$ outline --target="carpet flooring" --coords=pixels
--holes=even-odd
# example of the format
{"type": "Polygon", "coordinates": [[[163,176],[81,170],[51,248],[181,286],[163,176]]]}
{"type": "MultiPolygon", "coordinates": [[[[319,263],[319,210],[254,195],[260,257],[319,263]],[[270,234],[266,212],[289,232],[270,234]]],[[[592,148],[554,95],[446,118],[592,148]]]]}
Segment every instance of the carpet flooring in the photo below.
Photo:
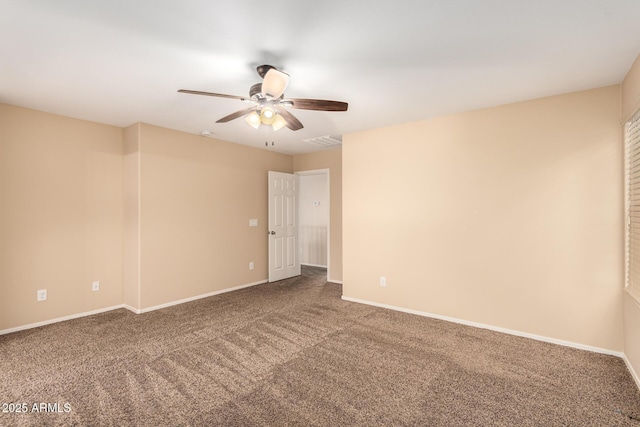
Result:
{"type": "Polygon", "coordinates": [[[371,426],[639,426],[640,395],[622,359],[340,300],[342,286],[325,282],[326,270],[304,267],[303,276],[232,292],[140,315],[122,309],[16,333],[0,336],[0,405],[0,425],[5,426],[371,426]]]}

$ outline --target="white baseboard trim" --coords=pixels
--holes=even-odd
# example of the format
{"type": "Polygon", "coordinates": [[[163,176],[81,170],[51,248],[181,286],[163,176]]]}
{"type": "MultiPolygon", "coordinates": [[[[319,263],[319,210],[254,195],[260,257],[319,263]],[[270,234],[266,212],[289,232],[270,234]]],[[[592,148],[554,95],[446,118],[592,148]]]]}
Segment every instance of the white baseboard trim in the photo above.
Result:
{"type": "Polygon", "coordinates": [[[263,284],[268,282],[268,279],[259,281],[234,287],[220,290],[179,300],[166,303],[142,309],[137,309],[128,305],[124,305],[124,307],[137,314],[141,314],[172,306],[181,304],[193,301],[204,298],[238,290],[258,285],[263,284]]]}
{"type": "Polygon", "coordinates": [[[338,280],[330,279],[328,277],[327,282],[343,285],[343,281],[342,280],[338,280]]]}
{"type": "Polygon", "coordinates": [[[306,263],[302,263],[299,265],[304,266],[314,267],[323,268],[327,268],[327,265],[321,265],[306,263]]]}
{"type": "Polygon", "coordinates": [[[626,356],[627,355],[623,354],[622,357],[627,367],[627,368],[635,382],[637,387],[640,389],[640,378],[633,368],[632,364],[630,362],[626,356]]]}
{"type": "Polygon", "coordinates": [[[123,304],[123,308],[124,308],[136,314],[140,314],[137,309],[127,304],[123,304]]]}
{"type": "MultiPolygon", "coordinates": [[[[347,301],[384,308],[402,312],[451,322],[473,327],[490,330],[516,336],[523,337],[545,342],[598,353],[620,357],[626,360],[624,353],[592,346],[542,336],[513,330],[459,319],[420,311],[400,307],[354,298],[342,296],[343,300],[347,301]]],[[[637,377],[634,378],[638,384],[637,377]]],[[[627,361],[627,366],[630,366],[627,361]]]]}
{"type": "Polygon", "coordinates": [[[269,281],[267,280],[262,280],[260,281],[225,289],[212,292],[205,294],[183,299],[143,309],[137,309],[127,304],[123,304],[81,313],[21,326],[4,330],[0,330],[0,335],[2,335],[43,326],[51,324],[74,319],[93,315],[117,309],[124,308],[136,314],[140,314],[200,299],[208,297],[266,283],[269,281]]]}
{"type": "Polygon", "coordinates": [[[102,313],[126,307],[123,304],[119,305],[103,308],[81,313],[66,316],[35,323],[29,324],[8,329],[4,330],[0,330],[0,335],[8,334],[24,330],[31,329],[52,324],[84,317],[102,313]]]}

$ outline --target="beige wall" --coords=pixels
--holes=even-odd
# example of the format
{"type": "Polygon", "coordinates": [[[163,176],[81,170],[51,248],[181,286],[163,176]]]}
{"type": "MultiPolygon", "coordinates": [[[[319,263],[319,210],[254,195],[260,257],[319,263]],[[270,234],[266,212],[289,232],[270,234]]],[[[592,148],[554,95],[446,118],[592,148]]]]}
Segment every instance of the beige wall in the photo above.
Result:
{"type": "Polygon", "coordinates": [[[138,123],[123,129],[123,167],[124,185],[123,190],[124,204],[123,209],[124,213],[123,234],[123,302],[129,309],[140,309],[140,303],[140,212],[139,208],[140,196],[140,132],[141,124],[138,123]]]}
{"type": "Polygon", "coordinates": [[[0,304],[0,331],[122,305],[140,310],[267,279],[267,170],[292,172],[292,156],[215,140],[143,124],[136,124],[123,129],[0,104],[0,304]],[[36,302],[36,290],[47,288],[47,302],[36,302]],[[91,292],[91,282],[97,280],[102,284],[99,292],[91,292]],[[257,228],[247,226],[251,217],[260,220],[257,228]],[[250,271],[247,264],[255,262],[255,269],[250,271]]]}
{"type": "MultiPolygon", "coordinates": [[[[640,326],[640,305],[630,295],[625,292],[624,313],[624,349],[625,355],[634,373],[637,382],[640,371],[640,326]]],[[[627,120],[640,110],[640,57],[639,55],[634,64],[622,84],[623,116],[623,120],[627,120]]]]}
{"type": "Polygon", "coordinates": [[[140,166],[139,170],[140,278],[139,282],[140,306],[136,309],[144,309],[221,290],[265,280],[268,276],[267,217],[267,172],[271,170],[292,173],[292,156],[286,155],[148,125],[141,123],[139,132],[140,166]],[[251,218],[257,218],[259,227],[248,227],[251,218]],[[255,262],[255,270],[249,271],[249,261],[255,262]]]}
{"type": "Polygon", "coordinates": [[[632,117],[640,108],[640,55],[639,55],[632,66],[622,83],[622,117],[623,121],[626,121],[632,117]]]}
{"type": "Polygon", "coordinates": [[[122,304],[122,129],[6,105],[0,105],[0,331],[25,325],[122,304]],[[37,289],[47,289],[48,301],[36,302],[37,289]],[[91,292],[91,282],[99,279],[101,287],[99,292],[91,292]]]}
{"type": "Polygon", "coordinates": [[[343,202],[344,296],[483,324],[614,351],[622,351],[623,214],[622,163],[619,86],[614,86],[345,135],[343,139],[343,202]],[[387,277],[387,287],[379,287],[379,276],[387,277]]]}
{"type": "Polygon", "coordinates": [[[293,170],[297,172],[321,169],[329,169],[330,173],[330,238],[329,281],[342,282],[343,277],[342,226],[342,218],[343,214],[342,203],[342,148],[338,148],[329,150],[293,156],[293,170]]]}
{"type": "MultiPolygon", "coordinates": [[[[287,156],[142,124],[123,129],[0,104],[0,330],[123,304],[142,309],[266,279],[267,271],[266,225],[267,221],[266,171],[331,170],[331,278],[342,282],[342,165],[344,153],[345,296],[428,312],[618,351],[622,349],[622,165],[620,117],[629,116],[640,98],[640,66],[637,60],[622,86],[604,88],[346,135],[343,148],[303,155],[287,156]],[[36,303],[35,291],[46,287],[49,301],[36,303]],[[89,291],[92,280],[101,280],[101,292],[89,291]],[[248,228],[248,218],[259,218],[259,228],[248,228]],[[389,286],[380,288],[377,278],[385,275],[389,286]],[[256,270],[248,271],[248,261],[255,261],[256,270]]],[[[640,337],[630,325],[640,322],[640,307],[626,297],[624,349],[637,372],[640,361],[640,337]]]]}

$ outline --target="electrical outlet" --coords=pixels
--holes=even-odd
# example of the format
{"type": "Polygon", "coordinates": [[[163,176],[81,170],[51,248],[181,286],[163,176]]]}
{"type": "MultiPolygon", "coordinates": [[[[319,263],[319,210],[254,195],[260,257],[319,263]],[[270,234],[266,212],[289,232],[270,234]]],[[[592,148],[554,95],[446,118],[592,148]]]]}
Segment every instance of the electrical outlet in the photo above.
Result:
{"type": "Polygon", "coordinates": [[[47,300],[47,290],[45,289],[41,289],[43,290],[37,290],[37,300],[38,302],[47,300]]]}
{"type": "Polygon", "coordinates": [[[99,291],[100,289],[100,283],[99,281],[95,281],[93,282],[92,283],[92,291],[99,291]]]}
{"type": "Polygon", "coordinates": [[[388,286],[387,285],[386,277],[380,277],[380,286],[384,287],[388,286]]]}
{"type": "Polygon", "coordinates": [[[254,262],[249,262],[249,270],[253,270],[254,268],[254,262]]]}

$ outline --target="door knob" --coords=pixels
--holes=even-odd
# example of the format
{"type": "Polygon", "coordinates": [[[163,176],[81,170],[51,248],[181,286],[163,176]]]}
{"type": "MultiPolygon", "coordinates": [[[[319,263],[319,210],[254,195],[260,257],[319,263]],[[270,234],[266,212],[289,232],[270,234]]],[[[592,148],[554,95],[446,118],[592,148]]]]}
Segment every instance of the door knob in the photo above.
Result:
{"type": "Polygon", "coordinates": [[[269,231],[268,234],[273,235],[277,234],[276,233],[275,231],[269,231]]]}

